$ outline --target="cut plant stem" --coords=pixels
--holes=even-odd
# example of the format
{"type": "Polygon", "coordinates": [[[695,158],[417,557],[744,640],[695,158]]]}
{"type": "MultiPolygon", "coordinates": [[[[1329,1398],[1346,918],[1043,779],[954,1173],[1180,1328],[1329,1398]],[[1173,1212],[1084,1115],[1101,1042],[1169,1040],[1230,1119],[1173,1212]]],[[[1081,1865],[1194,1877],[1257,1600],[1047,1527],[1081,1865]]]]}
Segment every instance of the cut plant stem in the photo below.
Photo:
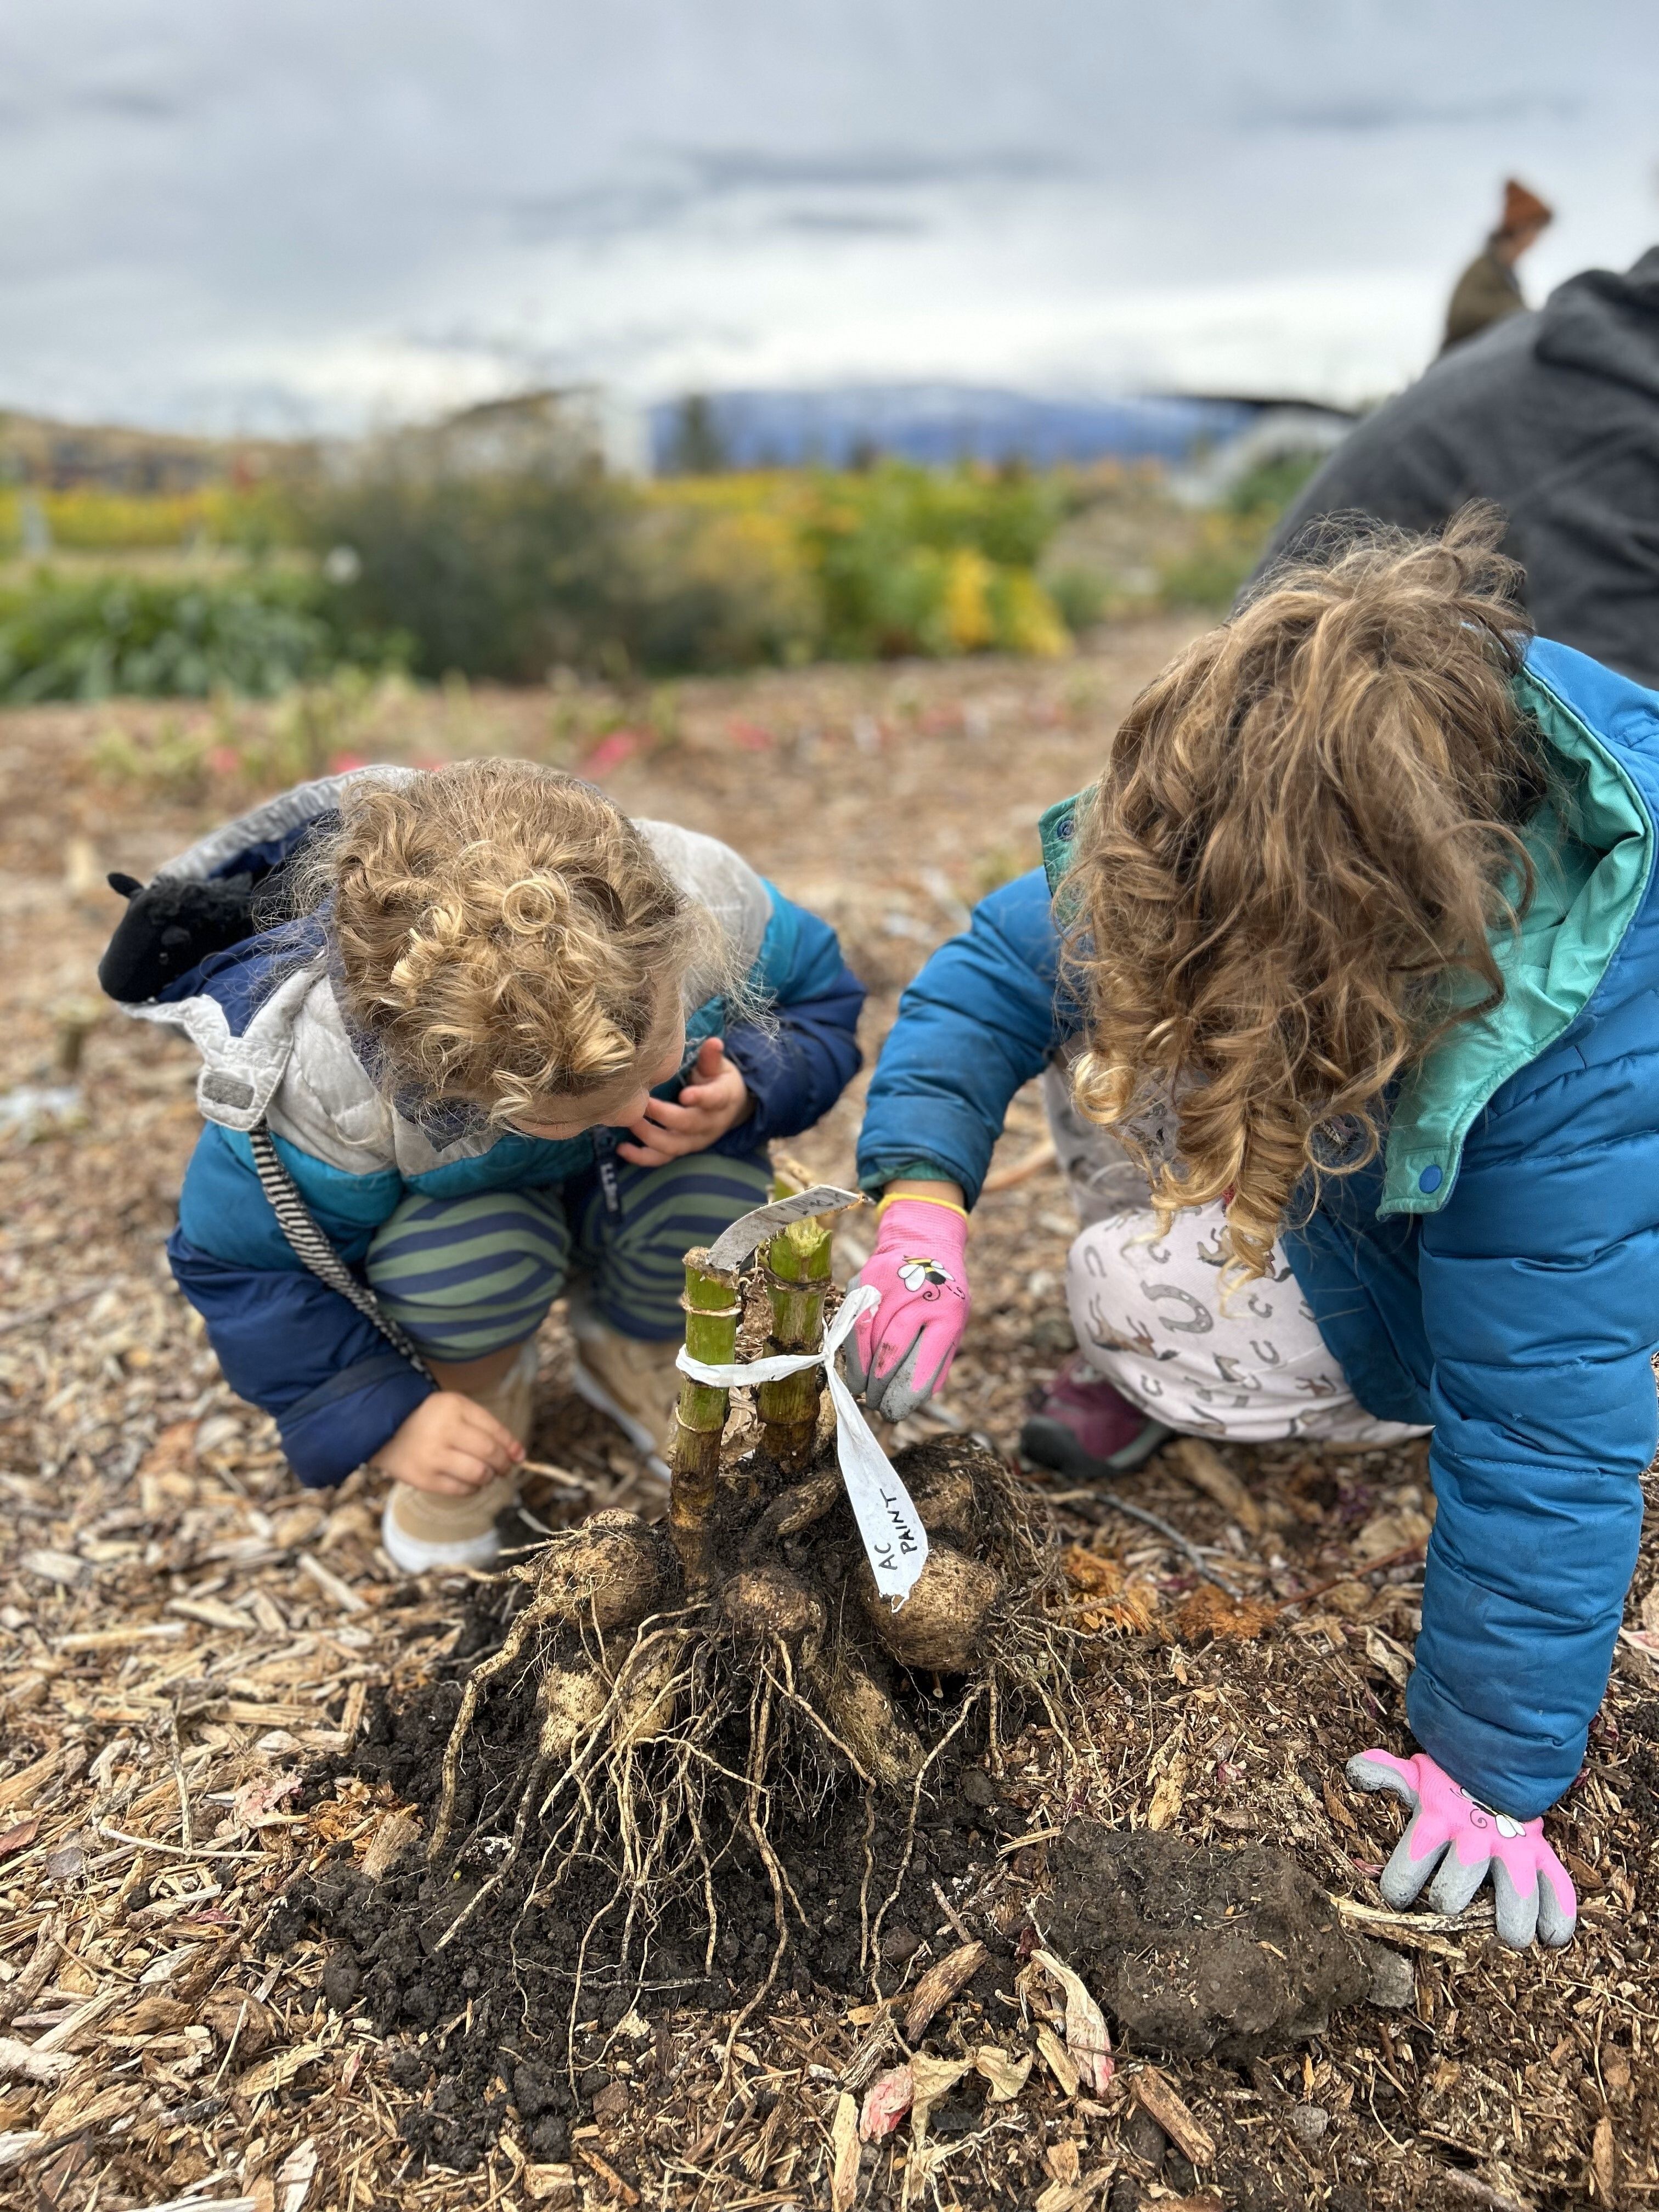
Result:
{"type": "MultiPolygon", "coordinates": [[[[823,1342],[824,1300],[830,1277],[832,1235],[823,1222],[815,1218],[790,1224],[764,1249],[774,1327],[767,1350],[773,1355],[817,1351],[823,1342]]],[[[756,1395],[764,1449],[785,1473],[802,1473],[810,1461],[816,1433],[823,1380],[822,1370],[813,1366],[779,1381],[761,1384],[756,1395]]]]}
{"type": "MultiPolygon", "coordinates": [[[[707,1522],[718,1487],[722,1441],[729,1409],[729,1389],[686,1378],[680,1389],[672,1456],[670,1526],[691,1590],[702,1588],[707,1582],[707,1522]]],[[[685,1255],[685,1344],[691,1356],[711,1365],[730,1365],[734,1362],[742,1301],[737,1274],[708,1267],[707,1248],[692,1250],[685,1255]]]]}

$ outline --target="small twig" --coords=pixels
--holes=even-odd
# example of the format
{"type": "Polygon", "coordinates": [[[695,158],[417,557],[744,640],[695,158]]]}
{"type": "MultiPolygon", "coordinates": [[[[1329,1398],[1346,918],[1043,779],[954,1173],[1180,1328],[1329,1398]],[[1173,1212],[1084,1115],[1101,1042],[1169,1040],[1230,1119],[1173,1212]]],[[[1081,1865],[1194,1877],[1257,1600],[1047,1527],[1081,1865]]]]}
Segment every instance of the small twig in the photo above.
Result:
{"type": "Polygon", "coordinates": [[[1280,1602],[1276,1609],[1282,1613],[1303,1605],[1346,1583],[1417,1559],[1425,1553],[1427,1539],[1417,1541],[1374,1560],[1355,1565],[1346,1571],[1280,1602]]]}
{"type": "Polygon", "coordinates": [[[46,1984],[57,1959],[64,1948],[62,1919],[50,1918],[41,1923],[36,1931],[35,1948],[27,1966],[0,1996],[0,2028],[8,2025],[20,2014],[27,2011],[46,1984]]]}
{"type": "Polygon", "coordinates": [[[366,1601],[340,1577],[325,1567],[309,1552],[301,1551],[297,1555],[296,1565],[337,1607],[349,1613],[367,1611],[366,1601]]]}
{"type": "Polygon", "coordinates": [[[1487,2184],[1478,2175],[1442,2165],[1436,2169],[1436,2179],[1443,2190],[1492,2212],[1536,2212],[1532,2201],[1514,2197],[1487,2184]]]}
{"type": "Polygon", "coordinates": [[[100,1279],[63,1294],[40,1305],[21,1313],[0,1317],[0,1336],[44,1321],[66,1308],[81,1302],[107,1286],[106,1282],[100,1279]]]}
{"type": "Polygon", "coordinates": [[[210,2087],[210,2092],[218,2090],[232,2063],[243,2028],[248,2018],[248,1999],[244,1994],[236,2021],[218,2070],[210,2087]]]}
{"type": "Polygon", "coordinates": [[[520,1462],[519,1474],[540,1476],[585,1492],[591,1492],[599,1486],[597,1478],[579,1476],[558,1464],[526,1460],[520,1462]]]}
{"type": "Polygon", "coordinates": [[[975,1941],[957,1910],[949,1901],[937,1880],[932,1882],[933,1892],[950,1925],[964,1944],[975,1941]]]}
{"type": "Polygon", "coordinates": [[[165,1719],[165,1739],[179,1801],[182,1848],[188,1853],[193,1849],[192,1825],[187,1782],[184,1772],[176,1709],[169,1707],[165,1719]]]}
{"type": "Polygon", "coordinates": [[[1474,1900],[1460,1913],[1413,1912],[1370,1906],[1355,1899],[1332,1896],[1331,1902],[1343,1918],[1370,1927],[1405,1942],[1414,1937],[1469,1936],[1479,1928],[1489,1928],[1495,1924],[1495,1911],[1490,1897],[1474,1900]]]}
{"type": "Polygon", "coordinates": [[[1206,1564],[1199,1547],[1167,1521],[1146,1509],[1133,1505],[1106,1489],[1087,1489],[1056,1493],[1041,1493],[1048,1504],[1088,1502],[1114,1510],[1156,1530],[1183,1554],[1198,1574],[1218,1587],[1235,1603],[1238,1602],[1238,1593],[1224,1577],[1206,1564]]]}
{"type": "Polygon", "coordinates": [[[100,1822],[94,1824],[97,1833],[108,1839],[138,1850],[194,1859],[247,1860],[263,1857],[264,1854],[259,1851],[175,1845],[152,1838],[134,1836],[100,1822]]]}
{"type": "Polygon", "coordinates": [[[1057,1158],[1057,1151],[1052,1138],[1045,1138],[1021,1159],[988,1175],[981,1187],[982,1194],[991,1194],[1018,1187],[1032,1179],[1054,1164],[1057,1158]]]}
{"type": "Polygon", "coordinates": [[[1013,1855],[1024,1847],[1054,1839],[1064,1832],[1062,1826],[1049,1825],[1011,1839],[999,1846],[996,1856],[999,1860],[1013,1855]]]}

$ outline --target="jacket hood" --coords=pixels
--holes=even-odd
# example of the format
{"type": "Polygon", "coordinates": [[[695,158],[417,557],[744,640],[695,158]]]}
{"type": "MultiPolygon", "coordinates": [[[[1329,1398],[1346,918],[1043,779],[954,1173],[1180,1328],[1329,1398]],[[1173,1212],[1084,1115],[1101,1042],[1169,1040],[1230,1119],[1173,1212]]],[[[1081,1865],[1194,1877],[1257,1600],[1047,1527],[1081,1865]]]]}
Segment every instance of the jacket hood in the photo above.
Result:
{"type": "MultiPolygon", "coordinates": [[[[413,1121],[382,1096],[356,1041],[349,1032],[331,984],[326,914],[319,911],[257,932],[226,949],[209,952],[149,1000],[123,1006],[129,1016],[178,1028],[203,1056],[196,1099],[204,1119],[242,1134],[267,1119],[276,1133],[352,1171],[392,1145],[401,1162],[422,1173],[439,1158],[489,1149],[500,1136],[441,1114],[413,1121]]],[[[647,817],[633,818],[665,871],[716,922],[721,950],[695,967],[684,982],[689,1050],[722,1023],[728,979],[749,975],[760,957],[774,910],[770,889],[738,854],[711,836],[647,817]]],[[[378,765],[296,787],[216,830],[157,871],[158,884],[266,878],[290,858],[315,825],[337,812],[344,789],[362,777],[404,783],[420,772],[397,765],[378,765]]]]}
{"type": "Polygon", "coordinates": [[[1534,343],[1536,358],[1551,365],[1575,369],[1626,385],[1659,399],[1659,248],[1650,249],[1626,272],[1589,270],[1570,279],[1553,292],[1538,314],[1534,343]]]}

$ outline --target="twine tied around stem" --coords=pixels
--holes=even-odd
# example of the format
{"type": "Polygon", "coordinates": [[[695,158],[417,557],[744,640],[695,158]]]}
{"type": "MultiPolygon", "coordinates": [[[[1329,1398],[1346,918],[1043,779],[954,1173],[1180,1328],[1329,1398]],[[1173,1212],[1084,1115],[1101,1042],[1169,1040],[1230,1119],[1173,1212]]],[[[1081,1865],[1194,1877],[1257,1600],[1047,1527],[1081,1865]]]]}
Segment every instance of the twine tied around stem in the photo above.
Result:
{"type": "Polygon", "coordinates": [[[921,1574],[928,1556],[928,1537],[908,1490],[878,1443],[837,1366],[837,1353],[859,1319],[878,1307],[881,1293],[872,1285],[852,1291],[826,1327],[822,1346],[806,1353],[769,1356],[746,1364],[714,1364],[702,1362],[682,1347],[676,1362],[681,1372],[700,1383],[722,1389],[777,1381],[815,1366],[823,1366],[836,1419],[836,1449],[839,1469],[877,1587],[899,1609],[921,1574]]]}

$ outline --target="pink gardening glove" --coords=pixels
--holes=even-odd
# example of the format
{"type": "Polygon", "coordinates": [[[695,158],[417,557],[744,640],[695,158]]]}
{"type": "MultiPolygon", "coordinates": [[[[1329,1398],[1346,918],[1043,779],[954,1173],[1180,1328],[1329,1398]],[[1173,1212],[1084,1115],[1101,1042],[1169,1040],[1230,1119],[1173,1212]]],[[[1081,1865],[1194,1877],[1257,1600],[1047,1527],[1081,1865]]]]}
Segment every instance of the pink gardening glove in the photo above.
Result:
{"type": "Polygon", "coordinates": [[[1385,1791],[1400,1798],[1413,1815],[1379,1880],[1383,1899],[1396,1910],[1409,1906],[1428,1884],[1424,1903],[1434,1911],[1456,1915],[1468,1905],[1489,1872],[1493,1879],[1498,1936],[1509,1947],[1525,1950],[1535,1937],[1547,1948],[1564,1948],[1573,1936],[1577,1911],[1576,1893],[1565,1869],[1542,1834],[1541,1818],[1521,1822],[1488,1808],[1465,1791],[1425,1752],[1404,1760],[1379,1748],[1351,1757],[1345,1770],[1349,1784],[1359,1791],[1385,1791]]]}
{"type": "Polygon", "coordinates": [[[890,1422],[902,1420],[945,1382],[967,1323],[971,1303],[965,1270],[966,1218],[957,1207],[928,1200],[900,1197],[883,1207],[875,1249],[848,1288],[871,1285],[881,1291],[881,1306],[856,1323],[847,1349],[848,1375],[854,1392],[890,1422]]]}

